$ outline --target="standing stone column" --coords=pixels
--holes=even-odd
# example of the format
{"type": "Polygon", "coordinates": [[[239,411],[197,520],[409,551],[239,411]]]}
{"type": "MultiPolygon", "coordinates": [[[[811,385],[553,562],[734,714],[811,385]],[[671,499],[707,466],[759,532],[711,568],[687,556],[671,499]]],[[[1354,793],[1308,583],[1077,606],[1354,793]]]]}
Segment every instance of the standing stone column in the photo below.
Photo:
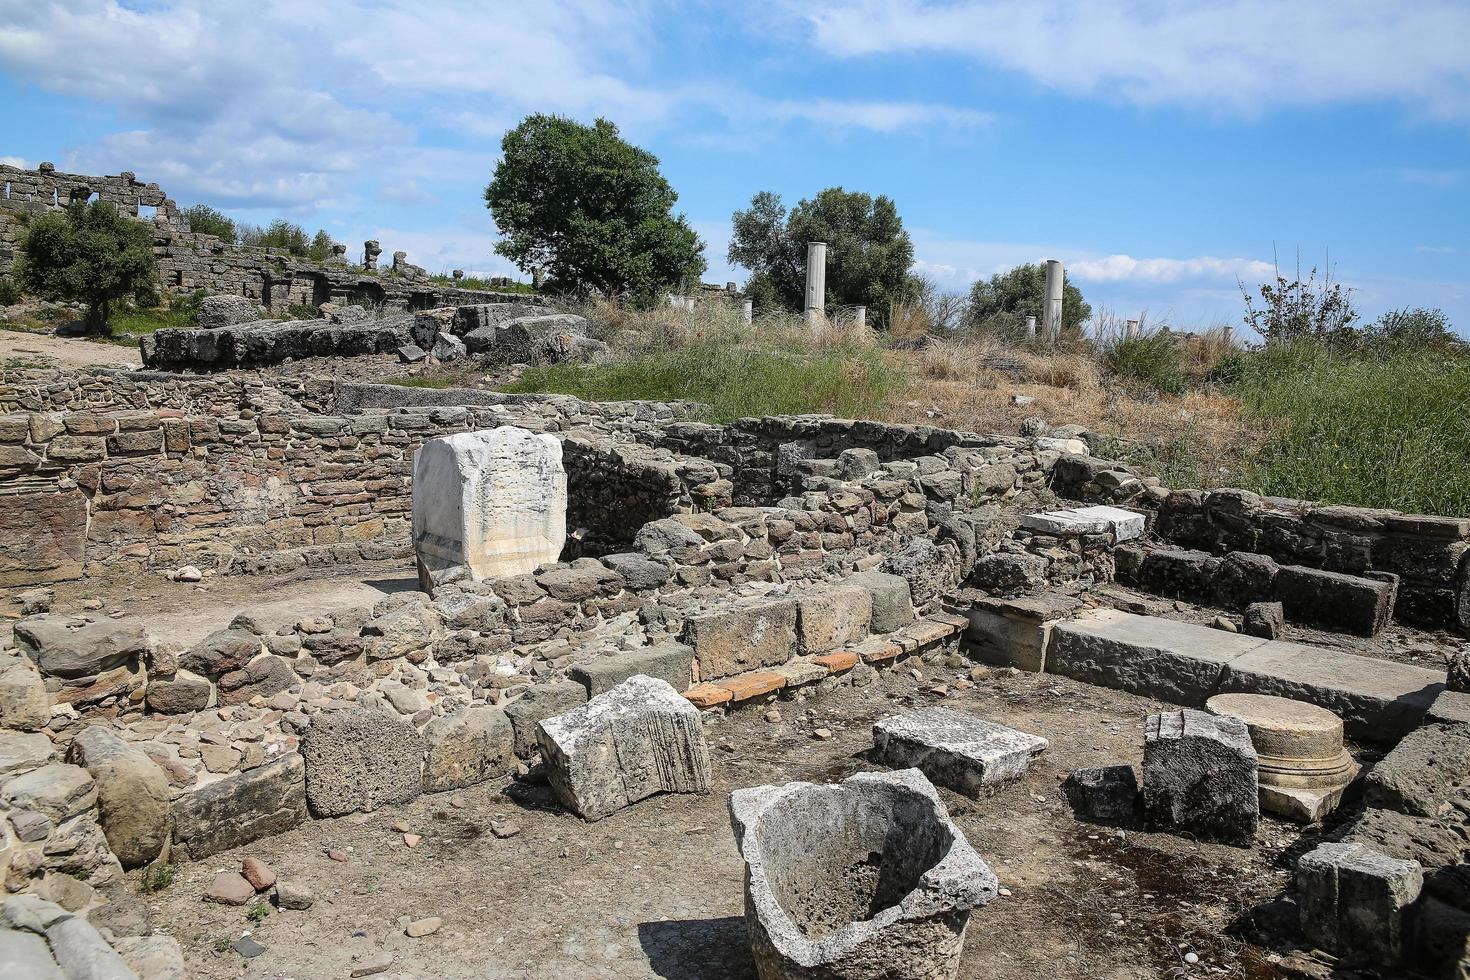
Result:
{"type": "Polygon", "coordinates": [[[378,258],[381,253],[381,247],[379,242],[375,240],[369,240],[364,243],[363,262],[363,269],[370,272],[375,271],[378,258]]]}
{"type": "Polygon", "coordinates": [[[809,242],[807,248],[805,311],[808,324],[814,326],[825,314],[825,270],[827,245],[823,242],[809,242]]]}
{"type": "Polygon", "coordinates": [[[1035,340],[1037,323],[1035,316],[1026,316],[1025,326],[1027,339],[1035,340]]]}
{"type": "Polygon", "coordinates": [[[856,326],[860,328],[866,327],[866,306],[859,305],[854,308],[854,317],[856,326]]]}
{"type": "Polygon", "coordinates": [[[1056,343],[1060,337],[1062,325],[1064,270],[1062,261],[1048,259],[1046,263],[1046,298],[1043,314],[1044,335],[1049,343],[1056,343]]]}
{"type": "Polygon", "coordinates": [[[753,301],[746,299],[742,305],[742,314],[744,322],[748,325],[753,322],[753,301]]]}
{"type": "Polygon", "coordinates": [[[412,490],[413,534],[421,586],[428,592],[435,586],[465,576],[474,580],[527,573],[558,558],[566,540],[567,479],[562,464],[561,443],[553,436],[504,425],[492,430],[464,433],[426,441],[415,456],[412,490]]]}
{"type": "Polygon", "coordinates": [[[1125,333],[1125,339],[1135,339],[1139,333],[1139,321],[1135,319],[1126,320],[1125,333]]]}

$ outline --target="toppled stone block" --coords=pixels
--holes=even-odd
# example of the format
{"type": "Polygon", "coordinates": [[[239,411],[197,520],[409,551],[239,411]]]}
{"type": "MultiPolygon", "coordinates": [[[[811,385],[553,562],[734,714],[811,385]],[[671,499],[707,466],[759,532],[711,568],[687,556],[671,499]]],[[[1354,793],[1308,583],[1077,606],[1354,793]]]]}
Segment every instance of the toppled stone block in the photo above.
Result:
{"type": "Polygon", "coordinates": [[[872,596],[866,589],[853,587],[824,589],[800,596],[797,600],[798,615],[797,636],[800,652],[808,654],[819,654],[842,648],[867,637],[872,616],[872,596]]]}
{"type": "Polygon", "coordinates": [[[50,721],[50,699],[45,688],[45,684],[36,666],[27,658],[13,658],[8,661],[0,661],[0,729],[24,731],[38,731],[50,721]]]}
{"type": "Polygon", "coordinates": [[[1282,567],[1275,581],[1275,598],[1282,602],[1287,617],[1294,622],[1310,623],[1330,629],[1369,637],[1377,635],[1392,618],[1397,591],[1397,580],[1385,581],[1300,566],[1282,567]]]}
{"type": "Polygon", "coordinates": [[[567,681],[533,685],[515,700],[505,705],[504,712],[512,723],[514,736],[513,748],[516,756],[523,759],[532,757],[538,749],[538,726],[542,720],[564,714],[588,702],[587,688],[581,683],[567,681]]]}
{"type": "Polygon", "coordinates": [[[586,687],[588,699],[604,693],[636,675],[652,677],[668,682],[676,691],[683,692],[692,682],[691,668],[694,656],[693,649],[681,643],[667,641],[647,648],[602,656],[568,670],[569,677],[586,687]]]}
{"type": "Polygon", "coordinates": [[[1275,581],[1279,571],[1278,565],[1268,556],[1247,552],[1231,552],[1222,559],[1217,567],[1211,583],[1214,597],[1219,604],[1229,609],[1240,609],[1257,602],[1270,600],[1274,594],[1275,581]]]}
{"type": "Polygon", "coordinates": [[[944,979],[956,977],[970,913],[993,900],[998,892],[997,879],[950,818],[936,791],[917,769],[888,773],[860,773],[835,786],[800,782],[738,790],[730,796],[731,823],[745,863],[746,921],[758,973],[767,980],[821,977],[827,980],[868,980],[873,977],[944,979]]]}
{"type": "Polygon", "coordinates": [[[254,300],[242,295],[214,295],[204,297],[199,305],[198,324],[201,329],[213,329],[263,320],[264,312],[254,300]]]}
{"type": "Polygon", "coordinates": [[[875,633],[890,633],[912,622],[916,618],[908,582],[902,577],[874,570],[853,574],[844,580],[842,584],[866,589],[870,595],[872,603],[871,630],[875,633]]]}
{"type": "Polygon", "coordinates": [[[1129,764],[1073,770],[1063,784],[1063,791],[1076,815],[1082,818],[1103,823],[1118,824],[1130,822],[1137,812],[1139,788],[1134,770],[1129,764]]]}
{"type": "Polygon", "coordinates": [[[710,764],[699,711],[664,681],[637,675],[569,713],[540,722],[539,739],[551,786],[560,801],[588,821],[598,820],[658,792],[707,793],[710,786],[710,764]]]}
{"type": "Polygon", "coordinates": [[[1241,631],[1247,635],[1273,640],[1277,639],[1284,633],[1285,627],[1284,609],[1280,602],[1251,602],[1245,609],[1241,631]]]}
{"type": "Polygon", "coordinates": [[[106,728],[92,725],[74,738],[67,753],[69,760],[84,767],[92,776],[98,791],[98,818],[111,849],[125,868],[137,867],[157,859],[167,842],[171,831],[170,791],[166,775],[147,755],[106,728]]]}
{"type": "Polygon", "coordinates": [[[424,792],[440,792],[464,787],[505,775],[513,766],[515,761],[512,725],[502,710],[497,706],[466,707],[453,714],[434,719],[425,727],[423,735],[427,750],[423,778],[424,792]]]}
{"type": "Polygon", "coordinates": [[[527,573],[559,556],[566,539],[567,486],[560,442],[554,437],[510,426],[459,434],[426,441],[415,456],[413,484],[413,532],[421,585],[427,592],[440,582],[463,576],[476,580],[527,573]]]}
{"type": "Polygon", "coordinates": [[[337,816],[358,811],[371,811],[382,805],[409,801],[422,793],[424,741],[416,730],[377,710],[359,709],[316,715],[302,742],[302,752],[306,766],[306,798],[312,812],[320,816],[337,816]]]}
{"type": "Polygon", "coordinates": [[[925,708],[880,720],[873,727],[874,753],[877,762],[895,768],[917,768],[934,782],[971,797],[978,797],[985,786],[1021,776],[1034,758],[1048,746],[1048,740],[958,711],[944,708],[925,708]]]}
{"type": "Polygon", "coordinates": [[[448,333],[439,333],[434,340],[430,354],[437,360],[443,362],[451,362],[464,357],[467,353],[466,345],[460,338],[448,333]]]}
{"type": "Polygon", "coordinates": [[[270,836],[286,832],[307,820],[305,785],[305,762],[301,754],[294,752],[255,768],[236,773],[186,792],[172,803],[175,848],[186,857],[196,860],[270,836]]]}
{"type": "Polygon", "coordinates": [[[147,637],[143,627],[133,622],[106,619],[92,620],[84,617],[47,613],[19,620],[14,627],[15,644],[37,664],[43,676],[71,679],[95,675],[136,661],[147,651],[147,637]]]}
{"type": "Polygon", "coordinates": [[[1190,833],[1201,838],[1245,846],[1253,840],[1259,819],[1258,781],[1258,758],[1245,723],[1235,717],[1211,715],[1191,708],[1149,715],[1146,723],[1143,786],[1144,817],[1151,827],[1190,833]]]}
{"type": "Polygon", "coordinates": [[[1391,858],[1359,843],[1324,843],[1298,860],[1295,879],[1299,898],[1299,912],[1302,930],[1310,942],[1345,959],[1384,965],[1396,964],[1401,952],[1404,910],[1418,898],[1423,885],[1423,871],[1416,862],[1391,858]]]}
{"type": "Polygon", "coordinates": [[[428,352],[416,344],[406,344],[398,348],[397,354],[401,362],[405,364],[411,364],[423,362],[428,356],[428,352]]]}
{"type": "Polygon", "coordinates": [[[1440,817],[1451,812],[1462,801],[1470,799],[1470,724],[1426,724],[1414,730],[1380,761],[1366,777],[1364,797],[1367,804],[1421,817],[1440,817]]]}
{"type": "Polygon", "coordinates": [[[795,600],[786,599],[734,607],[690,618],[685,624],[683,641],[694,649],[701,676],[707,679],[723,677],[754,668],[779,665],[791,658],[796,652],[797,604],[795,600]]]}

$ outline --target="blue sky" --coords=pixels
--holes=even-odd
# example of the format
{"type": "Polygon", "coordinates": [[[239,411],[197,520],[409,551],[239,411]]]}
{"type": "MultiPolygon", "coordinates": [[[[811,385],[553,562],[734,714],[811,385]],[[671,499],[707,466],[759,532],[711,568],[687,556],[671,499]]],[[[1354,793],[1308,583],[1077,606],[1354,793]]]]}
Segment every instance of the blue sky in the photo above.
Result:
{"type": "Polygon", "coordinates": [[[1186,326],[1240,320],[1238,280],[1263,282],[1276,252],[1285,267],[1331,264],[1368,316],[1400,305],[1439,307],[1470,334],[1470,0],[1292,0],[1151,0],[1036,3],[1032,0],[684,2],[574,0],[511,3],[422,0],[67,0],[0,0],[0,160],[93,173],[132,170],[186,204],[204,201],[246,221],[285,216],[351,244],[372,236],[430,270],[515,271],[493,254],[494,228],[481,199],[504,131],[530,111],[613,119],[629,139],[657,153],[685,212],[707,242],[708,282],[745,278],[724,261],[730,213],[763,188],[792,202],[834,184],[893,197],[915,241],[917,270],[950,290],[1020,262],[1059,256],[1094,306],[1186,326]]]}

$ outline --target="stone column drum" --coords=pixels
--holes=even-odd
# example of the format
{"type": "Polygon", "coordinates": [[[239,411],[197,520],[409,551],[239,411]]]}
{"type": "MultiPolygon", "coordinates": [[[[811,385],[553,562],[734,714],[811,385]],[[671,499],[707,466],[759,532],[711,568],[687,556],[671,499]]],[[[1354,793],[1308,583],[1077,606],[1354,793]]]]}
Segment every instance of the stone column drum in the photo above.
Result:
{"type": "Polygon", "coordinates": [[[1245,722],[1259,759],[1258,777],[1261,809],[1304,823],[1318,820],[1335,809],[1348,785],[1354,780],[1360,768],[1343,746],[1343,722],[1334,712],[1316,705],[1275,696],[1251,694],[1222,694],[1209,698],[1205,707],[1214,714],[1236,717],[1245,722]]]}
{"type": "Polygon", "coordinates": [[[945,980],[956,977],[970,911],[994,900],[998,890],[995,876],[950,819],[934,787],[917,769],[884,773],[860,773],[835,786],[800,782],[738,790],[730,796],[732,826],[746,864],[745,889],[746,920],[760,980],[945,980]]]}
{"type": "Polygon", "coordinates": [[[465,576],[474,580],[528,573],[541,564],[557,560],[566,540],[567,483],[560,442],[554,437],[507,425],[491,430],[458,434],[426,441],[415,456],[412,491],[413,533],[421,587],[427,590],[465,576]]]}

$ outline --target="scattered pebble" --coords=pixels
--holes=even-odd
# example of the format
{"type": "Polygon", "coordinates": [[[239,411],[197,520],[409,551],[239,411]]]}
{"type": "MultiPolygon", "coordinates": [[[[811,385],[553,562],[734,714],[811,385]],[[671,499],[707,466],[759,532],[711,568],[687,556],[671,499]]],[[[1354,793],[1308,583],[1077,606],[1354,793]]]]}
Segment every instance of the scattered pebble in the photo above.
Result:
{"type": "Polygon", "coordinates": [[[252,958],[260,955],[266,952],[266,947],[249,935],[244,935],[231,943],[232,948],[243,957],[252,958]]]}
{"type": "Polygon", "coordinates": [[[519,824],[513,821],[505,820],[493,820],[490,824],[490,828],[491,832],[496,838],[505,839],[513,837],[517,835],[521,832],[521,828],[519,824]]]}
{"type": "Polygon", "coordinates": [[[827,740],[833,737],[832,731],[826,728],[818,728],[812,731],[813,737],[819,740],[827,740]]]}
{"type": "Polygon", "coordinates": [[[384,972],[394,963],[393,953],[385,951],[368,954],[359,961],[359,965],[351,971],[351,977],[356,978],[373,975],[384,972]]]}
{"type": "Polygon", "coordinates": [[[405,820],[400,819],[393,822],[391,826],[394,831],[401,833],[407,833],[411,830],[409,823],[405,820]]]}
{"type": "Polygon", "coordinates": [[[421,842],[422,838],[420,835],[412,833],[403,833],[403,843],[410,849],[415,848],[421,842]]]}
{"type": "Polygon", "coordinates": [[[338,849],[328,849],[326,853],[329,859],[338,862],[345,862],[349,859],[348,855],[345,851],[338,849]]]}
{"type": "Polygon", "coordinates": [[[421,938],[438,932],[442,925],[442,921],[437,915],[417,920],[409,923],[405,930],[405,934],[412,938],[421,938]]]}

